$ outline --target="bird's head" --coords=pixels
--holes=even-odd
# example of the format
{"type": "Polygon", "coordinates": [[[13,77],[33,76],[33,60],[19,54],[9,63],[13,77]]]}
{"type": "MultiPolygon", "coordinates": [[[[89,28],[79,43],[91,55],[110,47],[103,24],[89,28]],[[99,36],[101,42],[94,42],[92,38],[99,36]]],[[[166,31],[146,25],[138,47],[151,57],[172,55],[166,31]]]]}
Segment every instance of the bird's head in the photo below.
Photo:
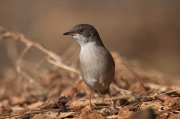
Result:
{"type": "Polygon", "coordinates": [[[96,29],[91,25],[87,24],[81,24],[77,25],[70,30],[70,31],[63,34],[64,35],[69,35],[73,36],[73,38],[81,45],[79,46],[85,45],[85,44],[90,42],[94,42],[98,45],[102,45],[103,47],[103,45],[100,38],[98,33],[96,29]]]}

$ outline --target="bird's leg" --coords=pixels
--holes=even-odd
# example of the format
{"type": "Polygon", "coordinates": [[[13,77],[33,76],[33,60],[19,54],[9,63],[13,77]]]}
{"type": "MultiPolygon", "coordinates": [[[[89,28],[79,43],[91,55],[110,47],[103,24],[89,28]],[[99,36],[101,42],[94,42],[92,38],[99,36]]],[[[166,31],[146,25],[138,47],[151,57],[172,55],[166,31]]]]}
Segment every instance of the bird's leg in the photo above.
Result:
{"type": "Polygon", "coordinates": [[[91,89],[90,91],[89,100],[89,107],[92,109],[98,108],[96,106],[91,103],[91,100],[92,94],[94,90],[91,89]]]}
{"type": "Polygon", "coordinates": [[[89,100],[89,107],[92,108],[91,100],[91,96],[93,92],[92,88],[90,91],[89,100]]]}
{"type": "Polygon", "coordinates": [[[110,91],[108,91],[108,93],[110,97],[111,102],[114,109],[116,109],[115,106],[114,101],[113,103],[112,97],[110,91]]]}

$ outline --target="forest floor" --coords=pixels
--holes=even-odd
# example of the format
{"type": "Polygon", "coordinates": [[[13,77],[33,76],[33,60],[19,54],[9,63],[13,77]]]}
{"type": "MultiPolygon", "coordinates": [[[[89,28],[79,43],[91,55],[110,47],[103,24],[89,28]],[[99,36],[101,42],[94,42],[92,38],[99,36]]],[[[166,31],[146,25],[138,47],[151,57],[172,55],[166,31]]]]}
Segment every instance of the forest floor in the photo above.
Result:
{"type": "MultiPolygon", "coordinates": [[[[116,67],[116,72],[114,82],[111,84],[110,89],[116,109],[112,108],[110,99],[108,95],[101,96],[96,92],[93,93],[92,99],[92,103],[98,107],[93,110],[88,107],[89,93],[90,92],[88,88],[81,79],[79,73],[66,70],[57,66],[53,65],[49,68],[45,67],[37,67],[26,61],[21,59],[21,67],[23,70],[19,74],[14,68],[4,69],[2,75],[0,82],[0,119],[6,118],[33,119],[52,119],[56,118],[58,119],[63,118],[65,119],[70,118],[93,119],[103,119],[105,118],[112,119],[179,119],[180,117],[179,108],[180,110],[180,81],[172,76],[168,74],[157,71],[146,71],[141,68],[139,61],[129,61],[125,58],[121,57],[118,53],[112,52],[115,61],[116,67]],[[130,68],[144,84],[146,88],[146,92],[141,83],[136,79],[134,75],[124,64],[125,62],[130,68]]],[[[78,65],[78,63],[71,64],[69,63],[68,65],[73,67],[78,65]]]]}

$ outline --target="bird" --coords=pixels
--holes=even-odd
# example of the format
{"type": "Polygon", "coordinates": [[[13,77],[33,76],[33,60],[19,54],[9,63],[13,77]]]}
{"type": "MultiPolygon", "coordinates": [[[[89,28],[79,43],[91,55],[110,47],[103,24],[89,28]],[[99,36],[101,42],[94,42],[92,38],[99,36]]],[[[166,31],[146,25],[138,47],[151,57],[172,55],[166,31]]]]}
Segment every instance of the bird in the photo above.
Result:
{"type": "Polygon", "coordinates": [[[69,35],[73,37],[78,43],[80,46],[79,60],[80,68],[80,73],[83,80],[86,85],[90,88],[89,102],[89,106],[92,110],[94,107],[91,102],[92,93],[96,90],[98,92],[103,95],[108,94],[109,94],[110,98],[113,108],[115,108],[114,102],[113,102],[111,94],[109,88],[111,83],[113,82],[115,74],[115,63],[113,58],[111,54],[105,47],[100,37],[98,32],[92,25],[88,24],[80,24],[75,26],[68,32],[66,32],[62,35],[69,35]]]}

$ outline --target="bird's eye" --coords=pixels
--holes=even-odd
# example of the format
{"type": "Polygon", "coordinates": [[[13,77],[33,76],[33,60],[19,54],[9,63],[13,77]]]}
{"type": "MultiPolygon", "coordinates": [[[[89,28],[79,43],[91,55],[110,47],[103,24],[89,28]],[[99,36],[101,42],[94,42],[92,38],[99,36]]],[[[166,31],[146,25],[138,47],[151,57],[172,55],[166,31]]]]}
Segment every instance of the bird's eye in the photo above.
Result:
{"type": "Polygon", "coordinates": [[[86,29],[83,28],[79,29],[79,33],[83,33],[85,30],[86,29]]]}

